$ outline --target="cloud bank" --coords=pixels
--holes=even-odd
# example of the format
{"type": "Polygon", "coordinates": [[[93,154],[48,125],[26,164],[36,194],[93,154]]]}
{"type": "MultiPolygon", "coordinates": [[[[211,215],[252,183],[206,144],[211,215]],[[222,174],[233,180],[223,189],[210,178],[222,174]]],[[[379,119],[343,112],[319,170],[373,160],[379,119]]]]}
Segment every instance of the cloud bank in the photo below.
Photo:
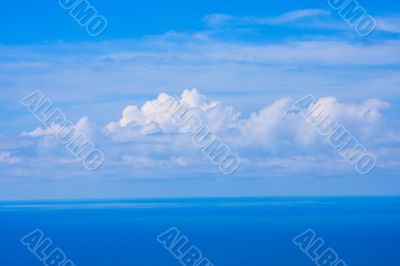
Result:
{"type": "MultiPolygon", "coordinates": [[[[310,123],[305,120],[293,110],[293,103],[298,99],[282,98],[247,116],[243,115],[232,107],[218,101],[213,101],[195,89],[183,91],[176,99],[187,106],[201,118],[202,122],[227,144],[241,159],[242,164],[237,177],[252,176],[264,177],[270,175],[312,173],[316,171],[341,175],[354,174],[351,166],[347,164],[310,123]]],[[[97,126],[86,117],[81,117],[74,127],[90,138],[106,157],[104,165],[95,175],[116,176],[129,179],[146,178],[169,178],[201,176],[221,176],[218,170],[193,143],[190,137],[172,121],[160,104],[173,95],[161,93],[153,100],[149,100],[140,106],[132,104],[122,109],[120,117],[102,126],[97,126]]],[[[391,108],[389,103],[378,99],[371,99],[358,103],[342,103],[334,97],[322,97],[317,102],[331,112],[344,125],[378,158],[378,169],[390,171],[398,167],[394,155],[399,155],[399,127],[386,119],[384,115],[386,110],[391,108]]],[[[86,175],[80,165],[56,140],[55,133],[62,125],[53,124],[50,128],[37,128],[21,134],[18,141],[27,141],[26,146],[0,150],[0,162],[1,166],[13,164],[15,169],[2,172],[10,178],[15,178],[29,169],[33,175],[43,166],[56,176],[66,178],[64,169],[77,175],[86,175]],[[17,158],[11,154],[21,154],[17,158]],[[20,167],[21,171],[14,171],[20,167]]],[[[7,141],[3,136],[0,143],[7,141]]]]}

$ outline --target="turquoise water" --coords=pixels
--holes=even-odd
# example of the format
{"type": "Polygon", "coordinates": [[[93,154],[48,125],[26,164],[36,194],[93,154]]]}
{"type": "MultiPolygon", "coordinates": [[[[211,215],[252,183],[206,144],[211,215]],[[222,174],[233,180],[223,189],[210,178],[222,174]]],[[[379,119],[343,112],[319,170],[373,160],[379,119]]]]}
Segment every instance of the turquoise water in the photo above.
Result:
{"type": "Polygon", "coordinates": [[[348,265],[370,266],[399,266],[400,262],[398,241],[400,237],[400,197],[387,197],[376,198],[267,198],[245,199],[198,199],[99,201],[49,202],[0,202],[0,231],[1,237],[0,266],[32,266],[44,264],[21,243],[20,238],[38,228],[77,265],[109,266],[148,265],[166,266],[183,265],[157,241],[156,236],[174,226],[216,266],[284,266],[298,266],[315,265],[308,256],[292,243],[292,238],[308,229],[312,229],[324,240],[327,247],[333,248],[348,265]]]}

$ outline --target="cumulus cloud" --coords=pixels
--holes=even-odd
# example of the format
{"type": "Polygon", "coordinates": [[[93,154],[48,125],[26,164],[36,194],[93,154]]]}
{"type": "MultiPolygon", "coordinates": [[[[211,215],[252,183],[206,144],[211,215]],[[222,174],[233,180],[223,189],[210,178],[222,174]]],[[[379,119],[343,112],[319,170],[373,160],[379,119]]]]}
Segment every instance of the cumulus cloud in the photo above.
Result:
{"type": "Polygon", "coordinates": [[[160,104],[168,99],[170,96],[162,92],[155,100],[148,101],[141,107],[134,105],[130,105],[124,108],[122,115],[119,121],[110,122],[105,128],[108,133],[116,140],[123,140],[138,136],[152,134],[160,131],[169,132],[177,131],[177,128],[162,108],[160,104]]]}
{"type": "MultiPolygon", "coordinates": [[[[144,105],[140,107],[133,105],[128,106],[123,109],[121,118],[117,121],[111,122],[106,126],[106,131],[116,140],[124,140],[138,136],[159,133],[183,133],[183,130],[174,123],[161,105],[173,96],[162,92],[155,100],[147,101],[144,105]]],[[[234,126],[237,122],[240,114],[234,111],[232,106],[226,106],[220,102],[209,101],[206,96],[199,93],[196,88],[191,90],[184,90],[178,100],[180,104],[183,104],[200,116],[205,125],[215,132],[225,131],[234,126]]]]}
{"type": "MultiPolygon", "coordinates": [[[[295,99],[289,98],[281,98],[246,116],[221,102],[211,100],[196,89],[184,90],[184,91],[173,99],[189,108],[201,118],[202,124],[219,137],[240,157],[243,165],[242,175],[250,175],[264,168],[286,171],[334,171],[348,171],[352,169],[328,143],[325,137],[320,134],[315,127],[293,110],[295,99]]],[[[84,116],[74,125],[82,134],[90,136],[106,155],[105,167],[108,173],[112,173],[118,169],[143,169],[135,175],[153,175],[156,168],[176,173],[180,171],[197,172],[195,171],[218,173],[218,169],[210,164],[207,158],[193,143],[190,136],[183,131],[169,116],[162,105],[174,96],[161,92],[155,99],[147,101],[141,106],[131,104],[122,109],[120,118],[103,126],[97,126],[84,116]]],[[[397,165],[389,162],[398,151],[388,146],[400,144],[397,137],[398,126],[388,123],[384,116],[384,110],[390,107],[390,103],[377,99],[371,99],[358,103],[344,103],[333,97],[321,97],[316,102],[328,111],[371,151],[380,156],[381,165],[397,165]]],[[[63,126],[54,124],[49,128],[39,128],[23,134],[25,138],[38,139],[39,156],[55,153],[62,154],[62,161],[70,161],[71,157],[66,153],[60,153],[54,146],[43,143],[56,143],[55,138],[48,140],[63,126]],[[43,153],[47,149],[49,153],[43,153]]],[[[3,161],[16,162],[9,154],[2,154],[3,161]]]]}
{"type": "MultiPolygon", "coordinates": [[[[186,106],[200,117],[202,123],[213,132],[226,137],[240,147],[255,146],[266,149],[275,148],[281,149],[287,145],[311,145],[317,142],[320,137],[318,133],[311,124],[294,113],[290,111],[293,107],[295,100],[290,98],[279,99],[261,109],[257,112],[251,113],[248,117],[244,117],[232,107],[219,102],[210,100],[196,89],[182,91],[181,95],[175,98],[181,104],[186,106]]],[[[140,136],[159,135],[171,135],[182,134],[186,132],[176,124],[161,105],[174,96],[162,92],[156,99],[147,101],[141,106],[129,105],[124,108],[119,120],[110,122],[102,128],[96,127],[87,117],[83,117],[74,125],[69,127],[75,127],[77,131],[90,139],[101,132],[103,137],[109,137],[111,141],[127,141],[136,139],[140,136]]],[[[315,102],[331,113],[342,123],[358,134],[360,138],[378,133],[376,129],[383,124],[382,110],[389,108],[390,103],[377,99],[369,99],[360,103],[341,103],[334,97],[322,97],[315,102]]],[[[54,135],[63,127],[57,123],[48,128],[37,128],[30,132],[23,132],[23,136],[37,137],[54,135]]]]}

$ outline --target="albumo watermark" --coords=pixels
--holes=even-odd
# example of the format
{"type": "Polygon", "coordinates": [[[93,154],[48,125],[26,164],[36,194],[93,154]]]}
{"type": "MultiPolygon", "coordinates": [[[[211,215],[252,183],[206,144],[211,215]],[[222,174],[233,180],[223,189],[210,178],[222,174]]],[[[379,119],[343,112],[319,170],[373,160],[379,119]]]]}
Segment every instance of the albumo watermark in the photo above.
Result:
{"type": "Polygon", "coordinates": [[[45,97],[43,93],[37,90],[22,99],[21,104],[27,108],[45,127],[55,129],[53,133],[59,142],[65,146],[78,160],[82,161],[85,168],[91,171],[97,170],[104,162],[104,154],[99,150],[95,148],[94,144],[91,143],[85,135],[78,131],[72,122],[66,119],[66,115],[58,108],[54,108],[51,100],[45,97]]]}
{"type": "Polygon", "coordinates": [[[376,167],[376,158],[370,153],[368,153],[366,148],[353,136],[351,132],[341,125],[332,113],[323,106],[319,104],[314,96],[309,95],[294,103],[294,108],[299,110],[300,114],[318,130],[320,134],[327,136],[328,141],[340,154],[344,159],[353,165],[360,174],[365,175],[371,172],[376,167]]]}
{"type": "Polygon", "coordinates": [[[376,26],[376,22],[375,18],[368,14],[366,10],[355,0],[328,0],[328,3],[332,9],[336,10],[341,17],[362,37],[367,36],[375,30],[376,26]]]}
{"type": "Polygon", "coordinates": [[[316,265],[321,266],[348,266],[343,260],[339,258],[338,254],[330,247],[327,247],[324,240],[316,235],[315,231],[309,229],[304,232],[293,238],[292,241],[295,245],[299,247],[301,251],[305,253],[316,265]]]}
{"type": "Polygon", "coordinates": [[[157,241],[164,246],[164,248],[168,250],[182,265],[187,266],[214,266],[207,257],[203,256],[201,251],[194,245],[190,244],[188,238],[180,233],[180,231],[175,227],[173,227],[157,236],[157,241]]]}
{"type": "Polygon", "coordinates": [[[86,0],[58,0],[60,6],[68,12],[75,20],[77,22],[81,25],[81,27],[85,28],[89,35],[94,37],[98,36],[104,32],[108,24],[106,18],[103,16],[99,15],[98,11],[86,0]]]}
{"type": "Polygon", "coordinates": [[[67,258],[66,254],[58,247],[54,245],[53,241],[50,238],[46,237],[42,231],[37,229],[32,232],[21,238],[21,243],[40,260],[43,264],[47,266],[76,266],[71,260],[67,258]]]}

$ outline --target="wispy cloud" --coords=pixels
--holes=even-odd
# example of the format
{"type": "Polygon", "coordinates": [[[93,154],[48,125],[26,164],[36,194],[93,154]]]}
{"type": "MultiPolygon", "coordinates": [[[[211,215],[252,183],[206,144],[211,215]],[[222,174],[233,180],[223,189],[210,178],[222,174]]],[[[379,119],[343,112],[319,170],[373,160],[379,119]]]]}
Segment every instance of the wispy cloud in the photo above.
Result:
{"type": "MultiPolygon", "coordinates": [[[[275,16],[264,17],[244,16],[237,17],[227,14],[211,14],[204,17],[203,21],[209,26],[213,28],[221,28],[228,27],[232,28],[236,27],[253,26],[290,26],[298,28],[317,29],[332,31],[347,31],[351,30],[345,22],[339,18],[335,17],[329,9],[303,9],[301,10],[294,10],[275,16]]],[[[400,34],[400,22],[399,15],[388,15],[376,17],[377,25],[376,30],[382,32],[400,34]]]]}
{"type": "MultiPolygon", "coordinates": [[[[277,42],[232,42],[219,40],[214,37],[171,33],[163,36],[148,37],[144,39],[97,43],[69,43],[0,48],[0,57],[7,56],[9,60],[0,62],[0,84],[6,89],[15,92],[1,94],[0,99],[18,101],[18,97],[23,97],[30,90],[38,89],[43,90],[56,100],[62,95],[62,101],[76,100],[82,102],[109,96],[112,87],[114,98],[127,93],[157,93],[160,87],[172,93],[176,88],[196,85],[203,88],[206,92],[227,91],[243,91],[243,87],[268,87],[268,96],[296,85],[297,92],[307,91],[310,86],[321,89],[334,86],[337,94],[342,95],[343,90],[349,95],[348,87],[355,88],[354,95],[359,95],[356,91],[361,88],[370,96],[382,89],[374,86],[379,81],[385,82],[385,93],[398,97],[399,74],[396,66],[400,65],[400,41],[385,39],[379,41],[364,43],[341,40],[296,40],[277,42]],[[79,95],[72,93],[64,93],[73,90],[79,91],[79,95]],[[391,68],[391,71],[383,71],[382,67],[391,68]],[[249,73],[244,76],[236,73],[249,73]],[[324,71],[327,66],[331,71],[324,71]],[[19,65],[22,57],[24,63],[19,65]],[[15,62],[11,68],[10,61],[15,62]]],[[[258,102],[260,97],[249,94],[253,101],[258,102]]]]}
{"type": "Polygon", "coordinates": [[[263,24],[270,25],[278,25],[297,21],[303,19],[307,18],[320,17],[329,17],[330,13],[329,11],[321,9],[306,9],[302,10],[296,10],[292,11],[273,17],[267,17],[263,18],[257,17],[251,17],[243,18],[242,22],[247,23],[263,24]]]}
{"type": "MultiPolygon", "coordinates": [[[[263,25],[282,25],[294,23],[304,25],[303,22],[315,22],[321,18],[330,18],[330,11],[322,9],[303,9],[301,10],[295,10],[291,11],[275,16],[264,17],[248,16],[237,17],[227,14],[211,14],[204,17],[203,20],[206,24],[214,28],[229,26],[263,25]]],[[[323,22],[320,19],[319,22],[323,22]]]]}

